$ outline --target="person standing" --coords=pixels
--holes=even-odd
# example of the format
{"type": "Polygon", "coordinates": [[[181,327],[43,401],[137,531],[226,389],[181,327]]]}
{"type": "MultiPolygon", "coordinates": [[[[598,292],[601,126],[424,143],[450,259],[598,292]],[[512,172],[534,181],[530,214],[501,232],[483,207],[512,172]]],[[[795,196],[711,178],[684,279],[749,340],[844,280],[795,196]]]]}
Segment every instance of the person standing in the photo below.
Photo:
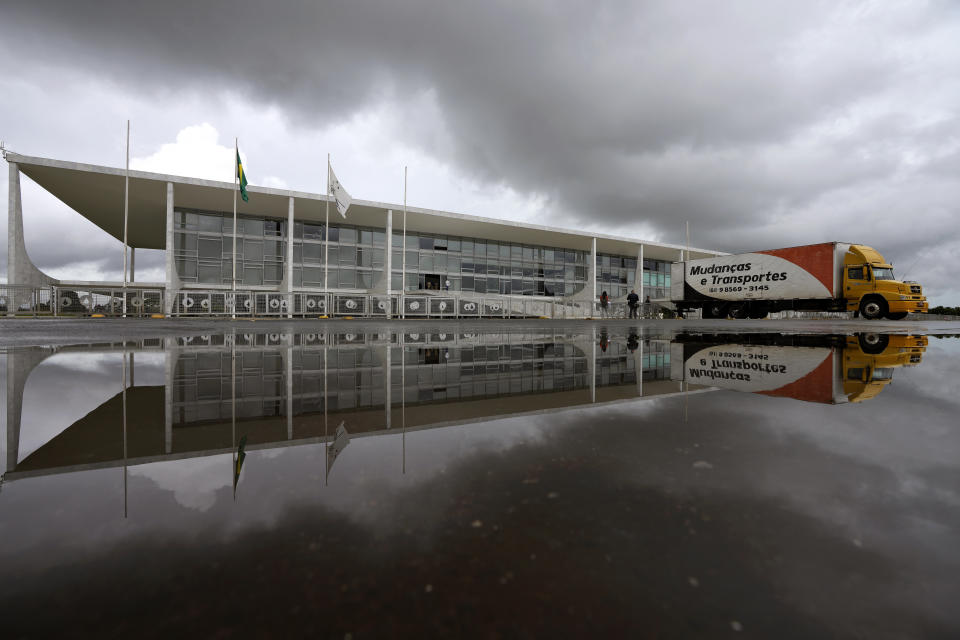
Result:
{"type": "Polygon", "coordinates": [[[639,303],[639,297],[636,292],[633,288],[630,293],[627,297],[627,301],[629,309],[629,319],[637,319],[637,314],[639,303]]]}
{"type": "Polygon", "coordinates": [[[608,306],[609,308],[609,298],[607,292],[603,291],[600,297],[600,305],[601,313],[602,317],[609,317],[608,306]]]}

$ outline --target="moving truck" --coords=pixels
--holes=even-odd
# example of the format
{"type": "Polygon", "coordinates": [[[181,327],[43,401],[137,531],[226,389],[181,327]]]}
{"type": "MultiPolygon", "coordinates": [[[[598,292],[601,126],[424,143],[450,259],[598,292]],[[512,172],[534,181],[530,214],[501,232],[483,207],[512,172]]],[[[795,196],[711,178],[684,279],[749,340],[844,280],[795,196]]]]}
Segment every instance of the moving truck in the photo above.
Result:
{"type": "Polygon", "coordinates": [[[671,274],[671,299],[679,312],[701,308],[703,318],[764,318],[770,312],[785,310],[850,311],[867,319],[903,319],[911,312],[927,312],[928,305],[920,285],[915,282],[902,282],[895,279],[892,268],[876,250],[863,245],[834,242],[803,246],[690,260],[673,264],[671,274]]]}
{"type": "Polygon", "coordinates": [[[671,379],[693,384],[829,404],[856,403],[875,397],[891,382],[895,368],[919,364],[928,344],[926,336],[865,334],[848,336],[815,335],[805,336],[770,334],[680,335],[671,344],[671,379]]]}

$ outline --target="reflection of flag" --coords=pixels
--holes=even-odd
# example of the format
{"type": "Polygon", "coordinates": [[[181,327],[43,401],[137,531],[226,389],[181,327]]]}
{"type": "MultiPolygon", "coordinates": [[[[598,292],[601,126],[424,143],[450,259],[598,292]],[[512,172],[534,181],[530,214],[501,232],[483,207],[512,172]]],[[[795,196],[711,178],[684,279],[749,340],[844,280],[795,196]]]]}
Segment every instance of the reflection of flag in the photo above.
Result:
{"type": "Polygon", "coordinates": [[[337,428],[333,442],[327,445],[326,453],[327,455],[327,466],[326,475],[328,479],[333,464],[338,456],[349,443],[350,439],[349,435],[342,421],[337,428]]]}
{"type": "Polygon", "coordinates": [[[242,198],[245,202],[249,200],[246,188],[248,183],[242,163],[238,152],[237,151],[236,164],[236,176],[239,180],[239,187],[242,198]]]}
{"type": "Polygon", "coordinates": [[[328,181],[329,193],[334,196],[337,209],[341,216],[345,218],[346,212],[352,202],[352,198],[336,177],[331,167],[328,166],[328,181]]]}
{"type": "Polygon", "coordinates": [[[234,466],[234,476],[233,481],[234,497],[236,494],[236,490],[242,467],[246,455],[244,449],[248,438],[244,435],[241,439],[238,447],[237,456],[234,466]]]}

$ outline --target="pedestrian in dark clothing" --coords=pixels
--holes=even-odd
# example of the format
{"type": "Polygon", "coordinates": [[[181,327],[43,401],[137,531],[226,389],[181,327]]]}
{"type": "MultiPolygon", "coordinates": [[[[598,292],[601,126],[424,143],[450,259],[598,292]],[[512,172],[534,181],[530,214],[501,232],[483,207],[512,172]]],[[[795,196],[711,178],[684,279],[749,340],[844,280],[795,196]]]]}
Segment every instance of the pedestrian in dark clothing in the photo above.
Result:
{"type": "Polygon", "coordinates": [[[639,345],[639,341],[638,336],[635,329],[629,333],[627,340],[627,348],[631,353],[635,352],[639,345]]]}
{"type": "Polygon", "coordinates": [[[627,297],[627,301],[629,309],[629,318],[633,319],[637,319],[637,312],[639,304],[639,297],[636,293],[635,290],[631,290],[631,293],[627,297]]]}
{"type": "Polygon", "coordinates": [[[601,315],[604,317],[609,317],[608,306],[609,308],[609,298],[607,292],[603,291],[600,297],[600,301],[601,315]]]}

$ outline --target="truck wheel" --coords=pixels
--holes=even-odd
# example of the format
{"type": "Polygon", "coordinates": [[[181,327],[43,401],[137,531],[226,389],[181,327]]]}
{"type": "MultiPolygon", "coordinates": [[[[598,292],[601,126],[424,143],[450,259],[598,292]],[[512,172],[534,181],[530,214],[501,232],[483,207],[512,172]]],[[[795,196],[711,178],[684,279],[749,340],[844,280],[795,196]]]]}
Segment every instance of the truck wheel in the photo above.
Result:
{"type": "Polygon", "coordinates": [[[886,313],[886,317],[891,320],[900,320],[908,316],[908,312],[900,312],[892,313],[886,313]]]}
{"type": "Polygon", "coordinates": [[[726,316],[726,304],[721,302],[712,302],[705,305],[703,308],[704,315],[708,318],[721,318],[726,316]]]}
{"type": "Polygon", "coordinates": [[[729,314],[732,319],[743,319],[748,317],[749,311],[749,305],[746,303],[732,303],[729,308],[729,314]]]}
{"type": "Polygon", "coordinates": [[[887,302],[881,298],[872,297],[862,300],[860,307],[860,312],[864,319],[871,320],[879,319],[886,315],[887,311],[887,302]]]}
{"type": "Polygon", "coordinates": [[[880,354],[888,348],[889,340],[889,336],[873,333],[862,333],[858,335],[858,340],[861,351],[866,354],[873,355],[880,354]]]}

